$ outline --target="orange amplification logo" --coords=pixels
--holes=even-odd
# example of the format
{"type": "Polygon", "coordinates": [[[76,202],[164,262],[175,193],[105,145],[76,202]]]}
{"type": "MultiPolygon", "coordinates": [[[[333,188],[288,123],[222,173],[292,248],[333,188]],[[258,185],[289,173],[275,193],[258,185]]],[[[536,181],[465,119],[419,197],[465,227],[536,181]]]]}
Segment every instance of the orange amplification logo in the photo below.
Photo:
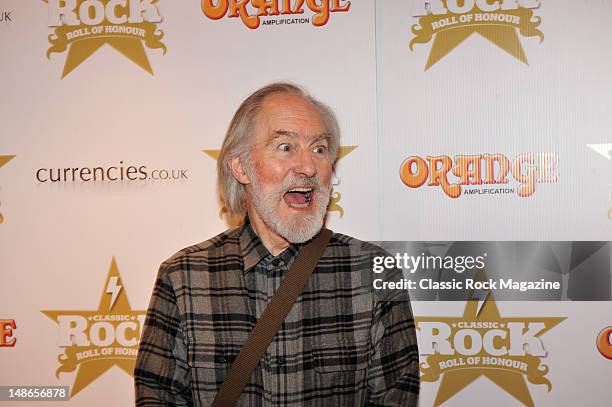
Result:
{"type": "Polygon", "coordinates": [[[423,158],[416,156],[409,157],[400,165],[400,178],[405,185],[411,188],[419,188],[427,183],[427,186],[439,186],[448,197],[459,198],[463,194],[504,194],[515,193],[521,197],[528,197],[534,194],[536,189],[536,184],[545,183],[556,183],[558,179],[557,169],[558,157],[555,153],[545,152],[521,154],[512,159],[502,154],[457,155],[454,159],[446,155],[438,156],[427,156],[423,158]],[[502,185],[509,184],[512,179],[520,184],[516,190],[512,187],[498,188],[502,185]],[[457,182],[452,182],[448,178],[452,175],[457,177],[457,182]],[[464,186],[473,186],[477,188],[463,190],[464,186]],[[498,186],[497,188],[483,188],[487,185],[498,186]]]}
{"type": "Polygon", "coordinates": [[[235,18],[240,17],[243,23],[250,29],[256,29],[260,27],[261,21],[260,17],[286,15],[303,15],[306,7],[314,14],[312,20],[313,26],[324,26],[329,20],[331,13],[340,12],[348,12],[352,2],[345,0],[201,0],[201,8],[204,14],[210,19],[217,20],[227,16],[231,18],[235,18]]]}
{"type": "Polygon", "coordinates": [[[0,347],[14,347],[17,341],[17,339],[13,337],[13,330],[17,327],[14,319],[9,320],[0,320],[0,347]]]}
{"type": "Polygon", "coordinates": [[[598,334],[597,340],[597,347],[602,356],[608,359],[612,360],[612,326],[605,328],[598,334]]]}

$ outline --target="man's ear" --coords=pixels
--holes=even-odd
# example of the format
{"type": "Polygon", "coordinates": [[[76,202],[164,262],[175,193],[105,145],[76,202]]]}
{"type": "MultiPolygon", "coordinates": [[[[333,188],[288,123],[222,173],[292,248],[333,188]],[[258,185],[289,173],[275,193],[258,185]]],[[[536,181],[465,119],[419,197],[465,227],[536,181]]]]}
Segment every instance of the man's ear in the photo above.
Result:
{"type": "Polygon", "coordinates": [[[226,161],[235,179],[240,183],[244,185],[250,184],[250,180],[244,168],[242,161],[240,157],[234,157],[226,161]]]}

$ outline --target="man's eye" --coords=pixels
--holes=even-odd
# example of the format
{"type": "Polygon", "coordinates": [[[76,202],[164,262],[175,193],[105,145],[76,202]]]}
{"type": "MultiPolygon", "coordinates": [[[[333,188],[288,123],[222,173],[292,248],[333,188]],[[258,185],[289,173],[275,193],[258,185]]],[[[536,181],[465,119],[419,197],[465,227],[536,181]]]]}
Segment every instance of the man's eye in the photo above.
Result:
{"type": "Polygon", "coordinates": [[[278,149],[282,151],[286,151],[286,152],[291,150],[291,146],[287,143],[283,143],[278,146],[278,149]]]}
{"type": "Polygon", "coordinates": [[[324,154],[327,150],[325,146],[318,146],[313,149],[314,152],[320,154],[324,154]]]}

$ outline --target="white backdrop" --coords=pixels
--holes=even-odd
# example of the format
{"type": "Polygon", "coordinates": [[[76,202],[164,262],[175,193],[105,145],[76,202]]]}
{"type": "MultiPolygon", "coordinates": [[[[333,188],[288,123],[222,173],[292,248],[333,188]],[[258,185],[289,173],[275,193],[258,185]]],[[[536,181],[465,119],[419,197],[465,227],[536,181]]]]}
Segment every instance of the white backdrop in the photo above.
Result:
{"type": "MultiPolygon", "coordinates": [[[[133,404],[132,377],[119,367],[133,363],[133,359],[94,358],[56,376],[65,348],[58,345],[67,331],[41,311],[57,311],[54,315],[124,315],[137,316],[146,309],[159,263],[181,248],[206,239],[226,229],[216,197],[215,160],[202,150],[219,150],[227,126],[237,106],[252,91],[273,81],[294,81],[331,106],[339,117],[346,154],[338,163],[334,189],[336,200],[328,215],[329,228],[366,240],[610,240],[612,223],[609,219],[612,158],[586,146],[610,144],[612,88],[608,16],[612,11],[610,2],[543,1],[531,11],[540,18],[543,40],[518,33],[518,28],[493,26],[490,36],[503,39],[515,32],[529,64],[524,63],[476,31],[426,71],[425,66],[437,36],[410,49],[411,27],[419,21],[413,1],[385,0],[329,1],[348,10],[331,12],[327,24],[315,27],[309,5],[327,4],[327,0],[303,2],[304,13],[262,17],[260,28],[250,29],[238,18],[208,19],[197,0],[130,2],[155,8],[162,20],[144,12],[142,22],[114,24],[107,14],[98,26],[143,27],[149,37],[96,37],[93,26],[51,27],[55,2],[1,0],[0,16],[9,11],[10,21],[0,21],[0,156],[16,156],[0,160],[0,282],[0,319],[15,320],[15,347],[0,347],[0,385],[74,385],[78,381],[88,381],[69,402],[45,403],[60,406],[127,406],[133,404]],[[410,157],[471,155],[502,154],[512,160],[520,154],[556,153],[556,182],[537,184],[533,196],[465,194],[449,198],[439,186],[406,187],[399,177],[401,162],[410,157]],[[129,166],[147,171],[164,170],[186,176],[176,180],[127,180],[129,166]],[[84,29],[83,37],[48,55],[50,35],[84,29]],[[99,167],[116,175],[124,170],[124,180],[85,181],[99,167]],[[59,170],[64,181],[52,182],[48,179],[59,170]],[[120,293],[114,304],[113,290],[120,293]],[[293,18],[309,19],[296,24],[293,18]]],[[[598,331],[612,324],[611,303],[498,304],[501,314],[525,317],[564,317],[568,319],[542,336],[552,389],[526,383],[536,406],[580,405],[581,394],[589,394],[589,406],[607,406],[606,378],[612,373],[612,362],[599,355],[594,342],[598,331]]],[[[480,378],[450,398],[445,405],[523,405],[487,378],[480,378]]],[[[415,316],[461,316],[466,304],[414,303],[415,316]]],[[[440,381],[423,383],[421,406],[431,406],[441,385],[440,381]]],[[[448,27],[446,42],[462,34],[448,27]]],[[[127,339],[138,337],[138,329],[128,329],[127,339]]],[[[110,348],[135,348],[115,341],[110,348]]],[[[509,189],[520,185],[510,177],[509,189]]]]}

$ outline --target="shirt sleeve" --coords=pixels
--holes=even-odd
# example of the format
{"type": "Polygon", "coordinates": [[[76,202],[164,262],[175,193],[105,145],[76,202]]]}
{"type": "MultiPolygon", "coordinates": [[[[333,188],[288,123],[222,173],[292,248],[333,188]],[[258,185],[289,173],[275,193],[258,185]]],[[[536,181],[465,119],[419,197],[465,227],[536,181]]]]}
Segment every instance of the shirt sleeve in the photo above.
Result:
{"type": "Polygon", "coordinates": [[[156,281],[144,326],[139,347],[134,374],[135,390],[135,403],[136,407],[171,406],[192,406],[191,393],[191,381],[189,369],[187,362],[187,348],[185,338],[179,316],[175,293],[169,279],[163,263],[156,281]]]}
{"type": "Polygon", "coordinates": [[[371,334],[371,342],[369,366],[367,374],[368,398],[367,406],[417,406],[419,391],[419,370],[418,351],[415,328],[410,302],[406,301],[380,301],[375,305],[371,334]]]}

